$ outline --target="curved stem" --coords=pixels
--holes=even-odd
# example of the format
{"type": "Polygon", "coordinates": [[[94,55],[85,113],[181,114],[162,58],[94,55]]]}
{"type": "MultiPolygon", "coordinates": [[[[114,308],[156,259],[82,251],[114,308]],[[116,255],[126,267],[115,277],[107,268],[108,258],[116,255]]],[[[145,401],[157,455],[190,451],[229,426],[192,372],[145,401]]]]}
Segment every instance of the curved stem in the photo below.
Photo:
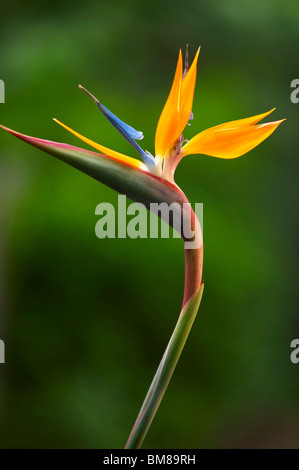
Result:
{"type": "MultiPolygon", "coordinates": [[[[197,248],[191,249],[186,248],[187,242],[185,240],[185,286],[183,304],[182,309],[174,330],[168,344],[157,370],[136,420],[125,447],[127,449],[135,449],[140,448],[150,426],[161,402],[183,349],[196,316],[201,299],[203,290],[202,277],[203,253],[203,245],[197,248]]],[[[201,235],[201,231],[199,223],[194,213],[192,218],[197,227],[197,235],[201,235]]]]}
{"type": "Polygon", "coordinates": [[[182,308],[186,303],[200,287],[202,283],[203,259],[203,244],[201,227],[197,217],[191,208],[191,228],[194,234],[193,242],[197,242],[194,248],[188,248],[190,240],[184,240],[185,254],[185,270],[184,293],[182,308]]]}
{"type": "Polygon", "coordinates": [[[183,302],[182,308],[194,293],[198,290],[201,285],[202,281],[203,255],[203,246],[196,249],[185,249],[185,284],[183,302]]]}

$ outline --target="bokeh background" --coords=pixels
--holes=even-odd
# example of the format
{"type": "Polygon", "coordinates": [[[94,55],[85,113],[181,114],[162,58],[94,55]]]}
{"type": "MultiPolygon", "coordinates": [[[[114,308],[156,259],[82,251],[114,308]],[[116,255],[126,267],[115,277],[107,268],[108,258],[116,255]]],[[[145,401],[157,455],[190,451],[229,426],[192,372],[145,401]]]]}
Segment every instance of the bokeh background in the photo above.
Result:
{"type": "MultiPolygon", "coordinates": [[[[290,362],[290,341],[299,337],[297,254],[298,106],[290,101],[290,82],[298,76],[298,6],[295,0],[238,0],[133,1],[46,1],[14,1],[1,6],[0,31],[0,77],[6,84],[6,104],[0,104],[1,123],[27,134],[81,146],[80,142],[50,120],[54,116],[102,144],[133,156],[135,152],[116,132],[87,97],[76,86],[81,82],[121,118],[144,132],[144,147],[152,151],[156,124],[171,85],[179,48],[189,43],[191,59],[201,44],[194,108],[195,119],[186,133],[187,138],[212,125],[260,113],[277,106],[270,120],[288,118],[268,140],[242,158],[228,161],[202,156],[190,156],[180,164],[175,178],[192,202],[204,202],[205,292],[199,314],[170,386],[143,447],[151,448],[299,447],[299,366],[290,362]]],[[[92,179],[1,131],[0,140],[0,337],[6,345],[6,364],[0,364],[0,448],[121,448],[125,442],[177,318],[182,300],[184,267],[182,242],[176,239],[100,240],[95,236],[95,206],[102,201],[117,203],[117,194],[92,179]]]]}

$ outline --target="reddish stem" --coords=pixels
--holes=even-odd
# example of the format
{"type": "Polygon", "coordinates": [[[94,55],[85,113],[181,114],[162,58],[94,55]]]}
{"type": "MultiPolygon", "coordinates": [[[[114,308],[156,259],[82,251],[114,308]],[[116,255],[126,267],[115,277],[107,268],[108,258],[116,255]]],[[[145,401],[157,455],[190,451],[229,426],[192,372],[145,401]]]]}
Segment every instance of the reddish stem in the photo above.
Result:
{"type": "Polygon", "coordinates": [[[202,283],[203,256],[203,244],[200,248],[192,249],[185,249],[185,282],[183,302],[182,306],[183,308],[186,303],[191,297],[200,287],[202,283]]]}
{"type": "Polygon", "coordinates": [[[196,215],[191,208],[191,227],[194,234],[192,241],[197,243],[190,247],[190,241],[183,238],[184,242],[185,254],[185,281],[183,303],[182,308],[191,297],[200,287],[202,283],[203,257],[203,244],[201,227],[198,219],[196,215]]]}

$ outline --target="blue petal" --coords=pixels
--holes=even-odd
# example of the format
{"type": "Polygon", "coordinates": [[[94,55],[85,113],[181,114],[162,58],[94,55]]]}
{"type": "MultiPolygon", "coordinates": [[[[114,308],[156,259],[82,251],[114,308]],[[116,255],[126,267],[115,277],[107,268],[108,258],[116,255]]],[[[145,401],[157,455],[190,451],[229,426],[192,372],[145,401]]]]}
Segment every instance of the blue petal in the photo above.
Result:
{"type": "Polygon", "coordinates": [[[145,164],[150,165],[157,165],[153,156],[149,155],[139,146],[135,140],[141,140],[143,137],[143,133],[134,129],[134,128],[125,123],[118,118],[110,111],[103,105],[89,92],[83,87],[79,84],[79,88],[80,88],[88,94],[93,100],[104,115],[109,121],[118,131],[137,151],[143,160],[145,164]]]}
{"type": "Polygon", "coordinates": [[[130,138],[134,139],[135,140],[142,140],[144,136],[142,132],[136,130],[132,127],[122,121],[118,118],[110,111],[103,105],[99,102],[97,102],[97,105],[102,112],[117,130],[122,134],[124,134],[130,138]]]}

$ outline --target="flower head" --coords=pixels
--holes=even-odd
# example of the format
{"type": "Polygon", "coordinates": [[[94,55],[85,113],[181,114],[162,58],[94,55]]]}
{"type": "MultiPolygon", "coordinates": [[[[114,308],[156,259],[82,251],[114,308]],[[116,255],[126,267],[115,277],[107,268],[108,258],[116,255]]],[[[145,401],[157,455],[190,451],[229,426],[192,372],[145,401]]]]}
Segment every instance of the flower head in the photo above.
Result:
{"type": "Polygon", "coordinates": [[[261,124],[257,124],[275,109],[252,117],[228,122],[205,130],[196,135],[189,141],[184,141],[183,132],[189,120],[193,118],[192,110],[197,70],[197,65],[199,53],[199,48],[189,70],[187,60],[184,69],[181,50],[180,50],[173,83],[169,95],[158,122],[155,138],[155,157],[148,152],[143,150],[136,141],[143,139],[143,133],[135,129],[122,121],[111,112],[88,91],[80,85],[78,86],[90,96],[104,115],[121,134],[135,149],[142,158],[144,165],[139,161],[103,146],[83,136],[58,120],[53,119],[59,124],[85,142],[106,155],[126,162],[134,166],[154,174],[174,183],[174,172],[179,162],[184,156],[192,154],[203,154],[215,157],[227,159],[236,158],[246,153],[255,147],[269,136],[283,120],[261,124]]]}
{"type": "Polygon", "coordinates": [[[251,150],[272,134],[278,126],[284,119],[263,124],[256,124],[272,112],[275,108],[265,113],[251,117],[225,123],[208,129],[197,134],[189,141],[184,141],[183,132],[188,122],[193,116],[192,111],[199,50],[198,50],[189,71],[187,63],[183,73],[182,55],[180,51],[172,87],[169,95],[160,117],[156,132],[155,146],[156,150],[156,158],[163,160],[162,171],[163,177],[173,182],[175,170],[179,162],[184,156],[192,154],[203,154],[219,158],[230,159],[239,157],[251,150]]]}
{"type": "MultiPolygon", "coordinates": [[[[79,85],[93,100],[103,114],[117,130],[136,150],[143,161],[131,157],[105,147],[82,135],[56,119],[53,119],[64,128],[101,153],[93,154],[101,157],[106,167],[113,162],[123,169],[125,164],[127,173],[134,168],[145,175],[155,177],[159,180],[177,187],[174,181],[174,175],[177,165],[184,156],[192,154],[202,154],[225,159],[237,158],[251,150],[272,134],[272,133],[284,119],[278,121],[261,124],[258,123],[275,109],[255,116],[225,123],[200,132],[189,141],[184,140],[183,132],[189,120],[193,118],[192,108],[196,79],[199,48],[189,69],[188,66],[188,48],[186,54],[185,67],[183,67],[182,53],[180,49],[172,87],[159,119],[155,136],[155,156],[148,152],[143,150],[137,141],[143,140],[143,134],[121,120],[115,115],[87,90],[79,85]]],[[[65,144],[61,144],[24,135],[2,126],[6,130],[25,141],[48,152],[68,162],[95,177],[86,162],[91,156],[91,152],[65,144]],[[85,160],[83,166],[81,161],[84,156],[85,160]]]]}

